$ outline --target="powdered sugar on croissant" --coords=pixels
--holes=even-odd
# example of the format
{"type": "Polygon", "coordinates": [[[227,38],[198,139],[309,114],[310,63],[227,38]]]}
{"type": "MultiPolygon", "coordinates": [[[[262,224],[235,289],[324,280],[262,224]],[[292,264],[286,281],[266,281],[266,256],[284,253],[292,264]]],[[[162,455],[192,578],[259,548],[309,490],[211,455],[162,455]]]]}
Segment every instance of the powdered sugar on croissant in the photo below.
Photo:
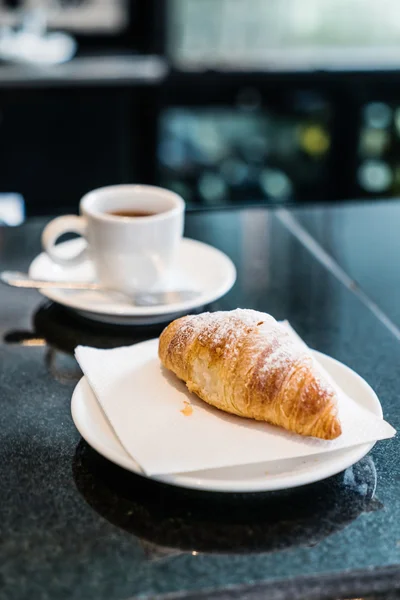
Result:
{"type": "Polygon", "coordinates": [[[164,366],[172,371],[185,382],[188,388],[206,402],[220,409],[240,416],[268,422],[300,434],[332,440],[341,434],[341,427],[337,415],[337,398],[334,390],[319,373],[310,353],[293,339],[289,333],[270,315],[252,310],[237,309],[227,312],[204,313],[200,315],[183,317],[174,321],[165,329],[160,338],[159,355],[164,366]]]}

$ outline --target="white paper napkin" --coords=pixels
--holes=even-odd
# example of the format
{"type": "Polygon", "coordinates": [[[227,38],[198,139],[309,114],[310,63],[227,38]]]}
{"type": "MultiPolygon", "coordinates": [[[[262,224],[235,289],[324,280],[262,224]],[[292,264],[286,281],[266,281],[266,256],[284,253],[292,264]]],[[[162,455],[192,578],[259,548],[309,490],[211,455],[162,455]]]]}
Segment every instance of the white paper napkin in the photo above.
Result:
{"type": "MultiPolygon", "coordinates": [[[[234,416],[215,409],[188,392],[184,384],[162,367],[157,356],[158,340],[152,340],[142,344],[110,350],[102,350],[79,346],[76,350],[76,357],[117,437],[126,450],[148,475],[156,475],[178,473],[313,455],[392,437],[396,432],[388,423],[362,408],[337,387],[339,399],[339,412],[343,433],[337,440],[328,441],[304,437],[267,424],[234,416]]],[[[285,327],[292,329],[286,322],[285,327]]]]}

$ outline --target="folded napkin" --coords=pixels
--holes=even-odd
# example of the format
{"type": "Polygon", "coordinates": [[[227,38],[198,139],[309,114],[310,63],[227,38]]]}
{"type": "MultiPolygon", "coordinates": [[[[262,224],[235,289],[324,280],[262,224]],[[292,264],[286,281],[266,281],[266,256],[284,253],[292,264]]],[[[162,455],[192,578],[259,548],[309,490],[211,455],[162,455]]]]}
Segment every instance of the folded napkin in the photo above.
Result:
{"type": "MultiPolygon", "coordinates": [[[[120,442],[128,453],[148,475],[171,474],[314,455],[392,437],[396,432],[387,422],[364,409],[333,382],[337,390],[339,399],[339,413],[343,434],[335,440],[328,441],[304,437],[267,424],[230,415],[210,406],[189,392],[183,383],[161,366],[157,355],[158,339],[136,345],[110,350],[102,350],[79,346],[76,350],[76,357],[96,397],[120,442]]],[[[288,323],[283,323],[285,327],[297,336],[288,323]]],[[[333,379],[325,372],[326,378],[333,379]]]]}

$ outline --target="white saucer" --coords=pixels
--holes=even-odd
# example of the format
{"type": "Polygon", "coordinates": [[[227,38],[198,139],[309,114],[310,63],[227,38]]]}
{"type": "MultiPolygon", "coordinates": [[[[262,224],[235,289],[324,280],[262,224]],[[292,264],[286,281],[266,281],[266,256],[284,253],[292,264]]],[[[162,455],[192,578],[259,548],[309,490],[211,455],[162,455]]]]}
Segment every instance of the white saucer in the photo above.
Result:
{"type": "MultiPolygon", "coordinates": [[[[303,458],[291,459],[234,467],[206,470],[181,474],[158,476],[153,478],[176,486],[201,490],[231,492],[250,492],[280,490],[299,486],[322,480],[344,470],[357,462],[370,451],[375,443],[369,443],[349,448],[303,458]]],[[[109,460],[128,470],[145,476],[119,443],[85,377],[83,377],[75,388],[72,398],[71,410],[74,423],[83,437],[92,447],[109,460]]],[[[313,351],[318,360],[343,390],[351,396],[364,407],[383,419],[381,404],[376,395],[366,381],[348,367],[336,360],[319,352],[313,351]]],[[[162,440],[155,441],[162,452],[162,440]]]]}
{"type": "MultiPolygon", "coordinates": [[[[160,307],[137,307],[104,292],[92,291],[47,289],[40,291],[44,296],[79,313],[85,317],[107,323],[144,325],[158,323],[173,319],[182,314],[186,314],[191,310],[201,307],[214,301],[226,294],[234,284],[236,279],[236,269],[231,260],[219,250],[202,242],[183,238],[175,271],[164,289],[190,288],[199,291],[199,295],[193,300],[160,307]]],[[[32,278],[60,281],[93,281],[95,277],[93,265],[89,260],[76,267],[66,267],[55,264],[46,253],[42,253],[31,262],[29,273],[32,278]]],[[[86,242],[80,238],[61,243],[57,247],[59,254],[64,257],[75,256],[86,242]]]]}

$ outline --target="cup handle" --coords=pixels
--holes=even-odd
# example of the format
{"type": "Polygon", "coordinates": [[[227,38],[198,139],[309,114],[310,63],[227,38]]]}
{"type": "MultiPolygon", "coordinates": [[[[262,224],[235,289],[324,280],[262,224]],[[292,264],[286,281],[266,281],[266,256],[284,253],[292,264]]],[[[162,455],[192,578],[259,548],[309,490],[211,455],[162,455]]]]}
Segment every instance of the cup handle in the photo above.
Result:
{"type": "Polygon", "coordinates": [[[42,234],[41,240],[43,249],[49,256],[53,262],[60,265],[67,266],[75,266],[84,261],[87,257],[87,248],[84,248],[74,256],[66,258],[61,257],[55,249],[57,240],[60,236],[66,233],[76,233],[85,238],[86,232],[86,218],[74,215],[65,215],[57,218],[51,221],[45,228],[42,234]]]}

